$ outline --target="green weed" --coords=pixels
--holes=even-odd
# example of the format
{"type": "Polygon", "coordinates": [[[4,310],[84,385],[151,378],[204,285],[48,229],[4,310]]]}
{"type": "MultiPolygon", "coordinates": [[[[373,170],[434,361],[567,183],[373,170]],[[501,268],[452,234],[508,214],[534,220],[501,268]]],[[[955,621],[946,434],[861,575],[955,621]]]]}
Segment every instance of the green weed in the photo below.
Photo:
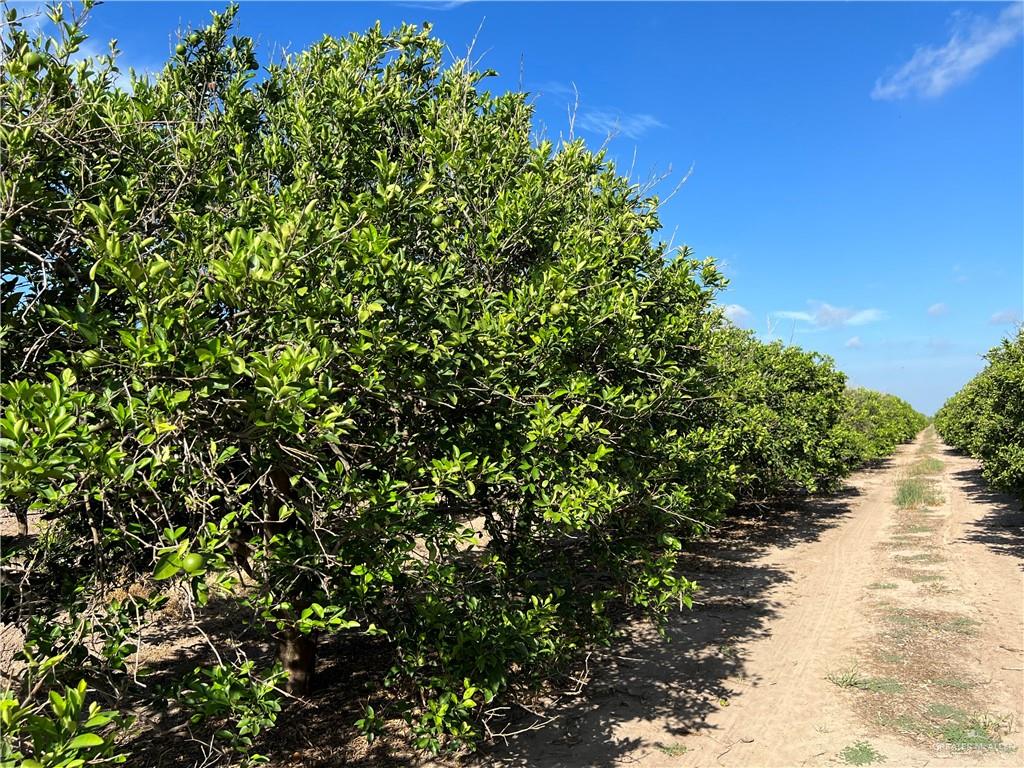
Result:
{"type": "Polygon", "coordinates": [[[938,729],[942,739],[958,751],[983,750],[1002,750],[1007,749],[1001,744],[1000,732],[1007,728],[1006,720],[988,715],[979,715],[971,714],[958,707],[939,703],[928,706],[927,714],[930,718],[940,721],[938,729]]]}
{"type": "Polygon", "coordinates": [[[689,749],[685,746],[680,744],[668,744],[670,745],[657,744],[656,746],[658,750],[671,757],[682,757],[689,749]]]}
{"type": "Polygon", "coordinates": [[[865,741],[861,741],[849,746],[848,746],[841,752],[839,756],[846,764],[853,765],[864,765],[886,761],[885,756],[880,753],[869,743],[865,741]]]}
{"type": "Polygon", "coordinates": [[[841,688],[852,688],[879,693],[893,694],[902,692],[905,688],[900,682],[892,678],[863,676],[854,668],[845,671],[829,673],[826,677],[829,681],[841,688]]]}

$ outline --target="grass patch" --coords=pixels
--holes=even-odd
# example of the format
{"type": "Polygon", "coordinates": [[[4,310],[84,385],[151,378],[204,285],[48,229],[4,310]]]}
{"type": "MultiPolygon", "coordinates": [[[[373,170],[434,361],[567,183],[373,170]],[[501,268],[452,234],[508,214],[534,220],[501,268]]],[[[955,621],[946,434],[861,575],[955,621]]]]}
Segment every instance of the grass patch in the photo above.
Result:
{"type": "Polygon", "coordinates": [[[910,476],[915,477],[938,474],[943,470],[943,461],[933,457],[929,457],[920,460],[911,465],[907,471],[910,476]]]}
{"type": "Polygon", "coordinates": [[[942,729],[942,738],[957,751],[985,750],[986,751],[1002,749],[1001,739],[996,735],[991,734],[982,726],[972,721],[965,724],[958,723],[949,725],[942,729]]]}
{"type": "Polygon", "coordinates": [[[892,694],[903,692],[905,689],[902,683],[892,678],[880,677],[876,678],[867,678],[857,687],[863,690],[879,693],[892,694]]]}
{"type": "Polygon", "coordinates": [[[889,613],[887,617],[891,624],[903,627],[918,628],[925,625],[926,622],[921,618],[902,610],[896,610],[889,613]]]}
{"type": "Polygon", "coordinates": [[[844,671],[831,672],[826,675],[826,679],[841,688],[857,687],[858,682],[864,678],[856,669],[852,668],[844,671]]]}
{"type": "Polygon", "coordinates": [[[861,675],[857,670],[852,668],[847,670],[828,674],[825,679],[842,688],[853,688],[878,693],[892,694],[904,692],[904,686],[898,681],[892,678],[880,677],[869,677],[861,675]]]}
{"type": "Polygon", "coordinates": [[[869,589],[881,590],[894,589],[898,588],[897,584],[889,582],[876,582],[871,584],[866,587],[869,589]]]}
{"type": "Polygon", "coordinates": [[[865,741],[860,741],[843,749],[839,756],[842,761],[849,765],[864,765],[882,762],[886,760],[885,756],[879,752],[869,743],[865,741]]]}
{"type": "Polygon", "coordinates": [[[943,630],[963,634],[975,634],[979,622],[966,617],[957,617],[940,624],[939,628],[943,630]]]}
{"type": "Polygon", "coordinates": [[[900,535],[910,534],[931,533],[937,531],[937,526],[926,525],[922,524],[912,524],[901,527],[897,530],[900,535]]]}
{"type": "Polygon", "coordinates": [[[927,715],[933,718],[944,719],[966,719],[967,713],[963,710],[954,706],[942,703],[930,704],[927,710],[927,715]]]}
{"type": "Polygon", "coordinates": [[[931,684],[937,687],[960,690],[968,690],[978,684],[973,682],[953,677],[955,678],[937,678],[929,680],[931,684]]]}
{"type": "Polygon", "coordinates": [[[656,746],[658,750],[670,757],[681,757],[687,753],[688,749],[686,746],[679,744],[657,744],[656,746]]]}
{"type": "Polygon", "coordinates": [[[927,583],[943,581],[945,577],[942,574],[925,572],[913,573],[909,578],[914,583],[927,583]]]}
{"type": "Polygon", "coordinates": [[[897,653],[885,650],[876,652],[876,658],[880,661],[887,664],[900,664],[905,661],[905,657],[897,653]]]}
{"type": "Polygon", "coordinates": [[[912,555],[895,555],[894,559],[902,562],[926,564],[934,564],[944,562],[945,558],[933,553],[920,553],[912,555]]]}
{"type": "Polygon", "coordinates": [[[939,613],[927,614],[922,612],[916,613],[903,609],[896,609],[889,612],[885,617],[889,622],[897,626],[913,629],[923,628],[943,632],[969,635],[974,634],[980,622],[966,617],[939,613]]]}
{"type": "Polygon", "coordinates": [[[971,714],[958,707],[937,703],[929,706],[927,710],[928,717],[937,721],[938,735],[957,751],[985,750],[986,751],[1007,749],[1001,744],[1001,732],[1008,729],[1008,724],[1004,719],[986,715],[971,714]]]}
{"type": "Polygon", "coordinates": [[[927,723],[922,722],[909,715],[902,714],[900,715],[881,715],[877,717],[877,721],[880,726],[903,734],[912,735],[919,735],[926,734],[934,736],[934,729],[930,727],[927,723]]]}
{"type": "Polygon", "coordinates": [[[942,500],[932,482],[920,477],[905,477],[898,481],[896,493],[894,501],[900,509],[918,509],[939,504],[942,500]]]}

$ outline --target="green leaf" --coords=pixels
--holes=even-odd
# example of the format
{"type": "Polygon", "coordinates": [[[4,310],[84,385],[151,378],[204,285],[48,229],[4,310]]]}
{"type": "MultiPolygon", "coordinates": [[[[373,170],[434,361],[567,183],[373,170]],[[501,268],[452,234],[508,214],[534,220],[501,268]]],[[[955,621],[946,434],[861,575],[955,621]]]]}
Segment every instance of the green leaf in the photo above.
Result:
{"type": "Polygon", "coordinates": [[[165,580],[173,577],[181,571],[181,565],[176,551],[166,553],[158,559],[153,575],[154,580],[165,580]]]}
{"type": "Polygon", "coordinates": [[[93,733],[83,733],[73,738],[69,743],[69,748],[74,749],[78,749],[103,746],[105,742],[101,736],[93,733]]]}

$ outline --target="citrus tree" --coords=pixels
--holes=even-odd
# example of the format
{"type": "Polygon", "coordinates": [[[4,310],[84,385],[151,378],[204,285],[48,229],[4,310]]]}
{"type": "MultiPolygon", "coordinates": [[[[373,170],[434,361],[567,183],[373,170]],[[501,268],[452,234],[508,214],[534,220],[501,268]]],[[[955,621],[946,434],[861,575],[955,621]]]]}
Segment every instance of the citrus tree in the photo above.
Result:
{"type": "Polygon", "coordinates": [[[981,460],[986,479],[1000,488],[1024,497],[1024,327],[988,352],[986,367],[943,405],[935,417],[936,429],[947,443],[981,460]]]}
{"type": "Polygon", "coordinates": [[[877,392],[862,388],[847,389],[844,398],[844,424],[847,428],[852,452],[860,461],[873,460],[890,454],[896,446],[912,439],[927,425],[928,419],[913,409],[910,404],[894,395],[877,392]]]}
{"type": "Polygon", "coordinates": [[[742,501],[769,502],[782,496],[829,490],[861,460],[848,452],[845,434],[841,428],[845,375],[836,369],[830,358],[776,341],[767,343],[758,340],[751,332],[726,326],[717,337],[720,363],[719,411],[717,417],[729,436],[728,454],[737,468],[736,497],[742,501]]]}
{"type": "MultiPolygon", "coordinates": [[[[173,584],[185,588],[182,611],[209,642],[171,697],[184,714],[242,753],[275,718],[281,689],[304,696],[315,684],[317,646],[367,634],[384,643],[392,663],[385,677],[421,748],[472,742],[480,709],[513,682],[549,672],[574,649],[608,635],[615,611],[636,608],[656,617],[689,600],[695,586],[674,568],[681,541],[731,502],[732,471],[708,409],[710,341],[720,320],[711,303],[723,280],[711,265],[656,244],[657,204],[581,143],[535,141],[525,94],[490,95],[464,60],[442,65],[442,43],[418,26],[326,39],[259,72],[252,40],[231,35],[234,7],[184,37],[160,73],[122,83],[114,56],[77,60],[85,35],[80,20],[55,7],[52,37],[32,34],[11,14],[4,36],[3,153],[3,503],[35,535],[4,553],[18,586],[7,615],[26,635],[20,706],[82,678],[110,702],[144,696],[132,671],[133,650],[173,584]],[[271,648],[254,656],[203,627],[225,611],[271,648]]],[[[372,737],[381,715],[369,710],[360,724],[372,737]]]]}

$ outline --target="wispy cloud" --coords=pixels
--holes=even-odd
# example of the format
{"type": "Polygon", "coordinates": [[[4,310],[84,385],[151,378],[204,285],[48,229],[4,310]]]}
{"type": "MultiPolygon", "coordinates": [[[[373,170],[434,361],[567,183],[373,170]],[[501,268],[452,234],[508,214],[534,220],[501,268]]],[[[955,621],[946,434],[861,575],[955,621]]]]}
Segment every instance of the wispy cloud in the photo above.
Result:
{"type": "Polygon", "coordinates": [[[723,313],[726,318],[738,326],[742,327],[746,327],[752,316],[749,310],[738,304],[729,304],[724,306],[723,313]]]}
{"type": "Polygon", "coordinates": [[[947,315],[949,312],[949,307],[944,303],[935,303],[928,307],[927,314],[932,317],[939,317],[947,315]]]}
{"type": "Polygon", "coordinates": [[[1021,316],[1016,310],[1008,309],[993,314],[990,318],[990,323],[994,325],[1015,325],[1021,323],[1021,316]]]}
{"type": "Polygon", "coordinates": [[[861,326],[880,320],[885,316],[883,311],[875,308],[861,309],[854,309],[836,306],[823,302],[809,302],[812,306],[811,311],[794,311],[784,310],[773,313],[774,318],[803,322],[822,329],[850,326],[861,326]]]}
{"type": "Polygon", "coordinates": [[[1015,2],[1005,8],[994,18],[964,12],[954,14],[952,35],[946,43],[940,46],[931,45],[918,47],[913,56],[899,68],[876,81],[871,97],[876,100],[895,100],[914,95],[924,98],[936,98],[965,81],[986,62],[1014,43],[1021,34],[1024,15],[1024,4],[1015,2]]]}
{"type": "Polygon", "coordinates": [[[573,83],[567,83],[559,81],[549,80],[532,84],[528,86],[528,90],[544,96],[576,96],[577,90],[573,83]]]}
{"type": "Polygon", "coordinates": [[[583,112],[578,119],[578,125],[583,129],[606,136],[613,135],[621,135],[633,139],[637,139],[651,129],[665,127],[663,123],[652,115],[644,113],[625,114],[609,111],[596,110],[583,112]]]}
{"type": "Polygon", "coordinates": [[[845,347],[852,349],[862,349],[864,345],[862,341],[859,336],[853,336],[845,342],[845,347]]]}
{"type": "Polygon", "coordinates": [[[472,2],[472,0],[423,0],[422,2],[412,3],[396,3],[401,7],[403,7],[444,11],[452,10],[472,2]]]}

